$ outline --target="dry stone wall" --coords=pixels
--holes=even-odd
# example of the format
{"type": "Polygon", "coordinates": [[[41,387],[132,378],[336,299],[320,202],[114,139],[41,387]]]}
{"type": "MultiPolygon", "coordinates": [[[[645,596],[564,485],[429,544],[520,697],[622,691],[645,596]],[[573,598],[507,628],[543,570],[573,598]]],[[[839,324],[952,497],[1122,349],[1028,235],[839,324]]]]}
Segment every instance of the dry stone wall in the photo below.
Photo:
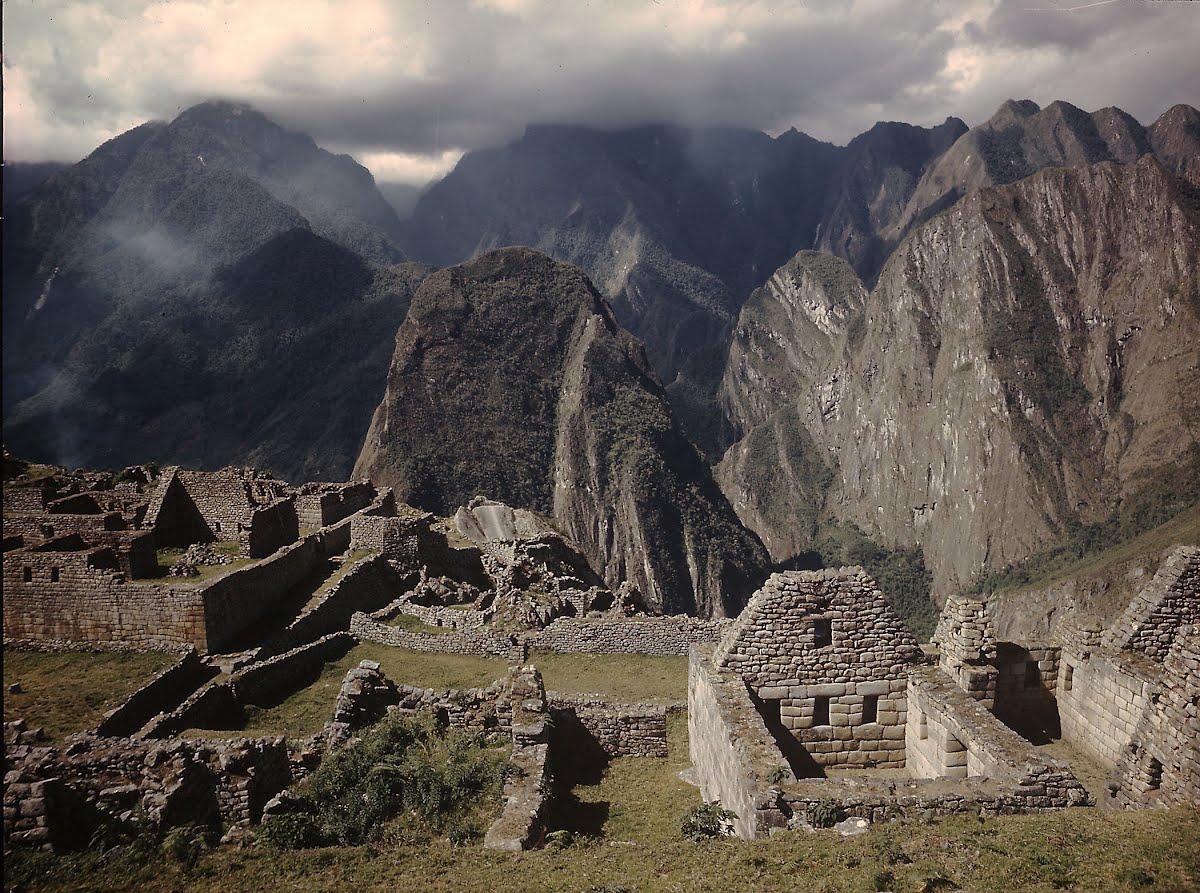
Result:
{"type": "Polygon", "coordinates": [[[190,649],[179,661],[164,670],[131,695],[121,704],[106,713],[93,732],[100,737],[132,737],[158,717],[176,708],[202,685],[217,675],[219,670],[202,662],[196,650],[190,649]]]}
{"type": "Polygon", "coordinates": [[[401,578],[383,556],[373,555],[358,560],[335,585],[322,595],[320,599],[308,607],[277,636],[273,638],[260,649],[258,656],[262,658],[283,652],[337,631],[348,629],[352,615],[357,612],[371,612],[390,602],[400,587],[401,578]]]}
{"type": "Polygon", "coordinates": [[[712,659],[712,646],[694,646],[689,655],[688,711],[689,755],[705,802],[719,801],[722,807],[735,812],[734,831],[741,838],[752,839],[758,834],[757,810],[773,799],[768,796],[769,778],[774,771],[788,771],[788,761],[776,744],[751,699],[745,682],[736,673],[719,668],[712,659]]]}
{"type": "Polygon", "coordinates": [[[836,570],[774,574],[753,597],[717,647],[714,659],[718,667],[739,673],[769,713],[768,725],[776,722],[798,740],[816,764],[896,768],[904,766],[904,727],[906,719],[906,667],[920,658],[920,648],[870,578],[859,567],[836,570]]]}
{"type": "Polygon", "coordinates": [[[1108,651],[1078,651],[1064,644],[1056,693],[1063,736],[1103,767],[1113,769],[1151,704],[1157,674],[1153,664],[1144,665],[1127,656],[1108,651]]]}
{"type": "Polygon", "coordinates": [[[668,708],[661,704],[624,704],[614,703],[599,694],[569,695],[548,691],[547,697],[556,740],[572,736],[601,751],[608,758],[630,756],[666,758],[667,754],[667,733],[666,720],[668,708]]]}
{"type": "Polygon", "coordinates": [[[361,639],[395,647],[428,653],[486,654],[523,659],[525,650],[520,639],[514,635],[496,635],[484,629],[476,630],[465,629],[442,635],[419,633],[383,624],[362,613],[354,613],[350,623],[350,632],[361,639]]]}
{"type": "Polygon", "coordinates": [[[1102,645],[1110,649],[1136,651],[1160,663],[1166,658],[1179,626],[1200,623],[1200,546],[1176,546],[1150,582],[1134,599],[1114,624],[1102,635],[1102,645]]]}
{"type": "Polygon", "coordinates": [[[63,850],[83,847],[99,825],[129,826],[136,811],[161,830],[190,823],[244,825],[258,822],[265,803],[292,781],[283,739],[242,739],[230,741],[184,741],[156,742],[82,736],[65,749],[18,745],[7,747],[4,799],[4,836],[12,844],[63,850]]]}
{"type": "Polygon", "coordinates": [[[302,485],[296,492],[296,509],[299,523],[302,528],[313,530],[334,524],[367,507],[376,497],[376,490],[368,480],[349,483],[331,483],[313,482],[302,485]]]}
{"type": "Polygon", "coordinates": [[[238,524],[237,535],[241,554],[253,558],[262,558],[297,540],[300,531],[293,496],[275,499],[267,505],[252,508],[245,520],[238,524]]]}
{"type": "Polygon", "coordinates": [[[102,643],[125,642],[137,649],[180,649],[193,645],[201,649],[207,646],[204,596],[201,590],[128,582],[111,550],[101,547],[78,552],[18,551],[4,554],[4,636],[13,640],[59,640],[102,643]]]}
{"type": "Polygon", "coordinates": [[[561,618],[526,638],[531,649],[570,653],[618,653],[675,656],[686,656],[692,644],[715,643],[728,627],[730,620],[704,620],[683,616],[664,616],[633,619],[607,619],[561,618]]]}

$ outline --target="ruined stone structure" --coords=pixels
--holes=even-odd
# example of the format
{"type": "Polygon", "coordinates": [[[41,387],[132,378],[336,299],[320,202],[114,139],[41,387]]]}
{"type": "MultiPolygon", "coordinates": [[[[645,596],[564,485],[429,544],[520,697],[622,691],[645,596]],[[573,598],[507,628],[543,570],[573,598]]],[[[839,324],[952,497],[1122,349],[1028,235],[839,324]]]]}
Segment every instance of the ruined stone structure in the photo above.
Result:
{"type": "Polygon", "coordinates": [[[1200,610],[1200,548],[1182,546],[1175,549],[1148,585],[1136,596],[1121,617],[1108,629],[1082,616],[1059,628],[1063,647],[1056,690],[1063,735],[1113,775],[1107,793],[1112,804],[1129,805],[1200,803],[1200,774],[1197,770],[1200,729],[1197,706],[1200,701],[1200,666],[1197,662],[1196,624],[1200,610]]]}
{"type": "Polygon", "coordinates": [[[293,780],[282,738],[199,741],[141,742],[125,738],[83,737],[64,749],[7,743],[4,800],[5,837],[13,843],[63,849],[84,846],[100,824],[131,828],[135,810],[154,826],[163,829],[190,823],[208,824],[218,820],[237,827],[257,823],[266,802],[293,780]]]}
{"type": "Polygon", "coordinates": [[[298,488],[295,494],[296,513],[300,527],[304,529],[317,529],[334,524],[367,507],[376,498],[376,490],[368,480],[348,483],[309,482],[298,488]]]}
{"type": "Polygon", "coordinates": [[[804,825],[822,801],[837,800],[849,814],[877,821],[932,811],[988,814],[1053,809],[1095,802],[1063,762],[1049,758],[1033,744],[1062,736],[1112,774],[1102,802],[1121,806],[1200,804],[1200,576],[1200,549],[1178,546],[1110,629],[1081,616],[1059,627],[1054,641],[1017,643],[997,641],[987,601],[958,595],[948,599],[934,635],[930,662],[913,659],[909,642],[891,637],[891,647],[907,658],[878,659],[891,627],[873,604],[870,582],[855,570],[772,577],[716,647],[697,645],[691,651],[689,677],[689,744],[704,795],[737,812],[736,832],[750,838],[776,827],[804,825]],[[857,766],[903,766],[910,779],[822,777],[823,771],[874,745],[865,731],[854,701],[839,709],[788,703],[798,695],[848,698],[858,680],[878,673],[888,682],[890,707],[903,717],[896,751],[857,756],[857,766]],[[811,736],[813,714],[843,732],[832,757],[826,740],[811,736]],[[838,619],[862,638],[837,656],[838,619]]]}
{"type": "Polygon", "coordinates": [[[692,757],[705,799],[717,799],[738,814],[735,832],[750,839],[773,828],[805,826],[821,802],[836,801],[851,815],[878,821],[924,813],[1036,811],[1089,803],[1089,796],[1064,763],[1049,759],[991,713],[1000,691],[1015,700],[1013,676],[1043,684],[1041,664],[1031,651],[1004,649],[995,642],[984,603],[957,599],[948,604],[936,634],[943,647],[936,667],[923,662],[920,650],[861,568],[777,575],[767,581],[716,647],[695,645],[689,658],[689,738],[692,757]],[[906,769],[909,780],[872,776],[855,778],[827,777],[829,768],[845,767],[906,769]],[[1021,656],[1019,672],[1011,664],[996,665],[1002,655],[1021,656]]]}
{"type": "Polygon", "coordinates": [[[761,704],[768,726],[782,727],[799,741],[810,759],[819,766],[853,765],[858,766],[903,767],[908,665],[920,658],[918,645],[872,581],[860,568],[836,571],[794,572],[773,575],[753,597],[714,651],[714,666],[740,674],[761,704]]]}
{"type": "Polygon", "coordinates": [[[186,471],[174,466],[165,469],[158,481],[147,511],[145,523],[155,528],[158,547],[216,540],[240,542],[244,556],[263,557],[295,540],[299,534],[294,499],[286,483],[250,469],[225,469],[215,472],[186,471]]]}

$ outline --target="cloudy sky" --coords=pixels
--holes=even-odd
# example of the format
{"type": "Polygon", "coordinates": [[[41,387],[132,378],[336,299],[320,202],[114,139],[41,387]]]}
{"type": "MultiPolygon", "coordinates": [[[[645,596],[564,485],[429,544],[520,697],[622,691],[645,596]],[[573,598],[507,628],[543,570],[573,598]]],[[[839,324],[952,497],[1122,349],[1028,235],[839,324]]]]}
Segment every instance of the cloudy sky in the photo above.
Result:
{"type": "Polygon", "coordinates": [[[510,141],[530,122],[577,123],[609,128],[654,121],[752,127],[775,133],[791,127],[841,144],[881,119],[933,125],[951,114],[977,125],[1006,98],[1064,99],[1089,110],[1116,104],[1147,124],[1175,102],[1200,103],[1200,3],[1187,0],[869,0],[861,2],[711,2],[707,0],[184,0],[5,0],[3,21],[4,153],[7,160],[78,160],[101,142],[149,118],[168,119],[195,102],[219,97],[248,102],[286,126],[311,133],[325,147],[352,153],[383,181],[424,182],[445,172],[465,150],[510,141]]]}

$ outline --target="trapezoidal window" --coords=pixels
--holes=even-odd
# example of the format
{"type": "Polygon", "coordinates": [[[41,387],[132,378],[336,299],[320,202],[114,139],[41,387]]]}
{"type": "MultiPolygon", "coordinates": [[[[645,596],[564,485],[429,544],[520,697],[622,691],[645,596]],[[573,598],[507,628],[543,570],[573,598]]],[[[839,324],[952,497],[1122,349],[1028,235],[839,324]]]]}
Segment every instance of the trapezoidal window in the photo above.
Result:
{"type": "Polygon", "coordinates": [[[50,571],[50,580],[53,584],[59,582],[60,576],[60,569],[57,567],[52,567],[50,571]]]}
{"type": "Polygon", "coordinates": [[[1072,691],[1073,675],[1074,667],[1069,664],[1064,664],[1063,691],[1072,691]]]}
{"type": "Polygon", "coordinates": [[[32,567],[23,567],[22,572],[22,576],[23,582],[27,583],[32,582],[33,578],[32,567]]]}
{"type": "Polygon", "coordinates": [[[878,706],[879,696],[875,695],[867,695],[864,698],[862,723],[874,723],[878,722],[878,706]]]}
{"type": "Polygon", "coordinates": [[[830,725],[830,697],[826,696],[819,696],[814,699],[813,716],[813,726],[826,726],[830,725]]]}
{"type": "Polygon", "coordinates": [[[832,635],[831,620],[827,618],[815,618],[812,624],[812,631],[814,647],[826,647],[832,645],[832,635]]]}

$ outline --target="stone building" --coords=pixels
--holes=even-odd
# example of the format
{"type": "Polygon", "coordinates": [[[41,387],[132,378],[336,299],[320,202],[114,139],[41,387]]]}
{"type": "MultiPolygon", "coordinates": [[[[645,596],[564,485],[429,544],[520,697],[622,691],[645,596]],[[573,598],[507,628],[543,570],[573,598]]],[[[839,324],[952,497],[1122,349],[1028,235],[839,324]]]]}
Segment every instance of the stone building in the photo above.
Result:
{"type": "Polygon", "coordinates": [[[1107,794],[1113,805],[1200,804],[1200,639],[1197,632],[1200,621],[1200,548],[1182,545],[1174,550],[1150,582],[1133,600],[1116,622],[1106,629],[1092,618],[1078,617],[1059,629],[1062,649],[1056,696],[1063,736],[1112,775],[1107,794]]]}
{"type": "Polygon", "coordinates": [[[845,765],[894,768],[904,766],[907,669],[921,654],[919,647],[870,578],[860,568],[824,571],[776,573],[751,599],[718,646],[712,660],[718,668],[740,674],[757,700],[767,725],[790,732],[817,766],[845,765]]]}
{"type": "Polygon", "coordinates": [[[264,557],[296,540],[300,534],[295,498],[286,483],[251,469],[226,468],[216,472],[188,471],[169,466],[161,475],[146,512],[145,524],[154,528],[158,546],[185,546],[200,542],[223,541],[240,542],[242,555],[255,558],[264,557]]]}

